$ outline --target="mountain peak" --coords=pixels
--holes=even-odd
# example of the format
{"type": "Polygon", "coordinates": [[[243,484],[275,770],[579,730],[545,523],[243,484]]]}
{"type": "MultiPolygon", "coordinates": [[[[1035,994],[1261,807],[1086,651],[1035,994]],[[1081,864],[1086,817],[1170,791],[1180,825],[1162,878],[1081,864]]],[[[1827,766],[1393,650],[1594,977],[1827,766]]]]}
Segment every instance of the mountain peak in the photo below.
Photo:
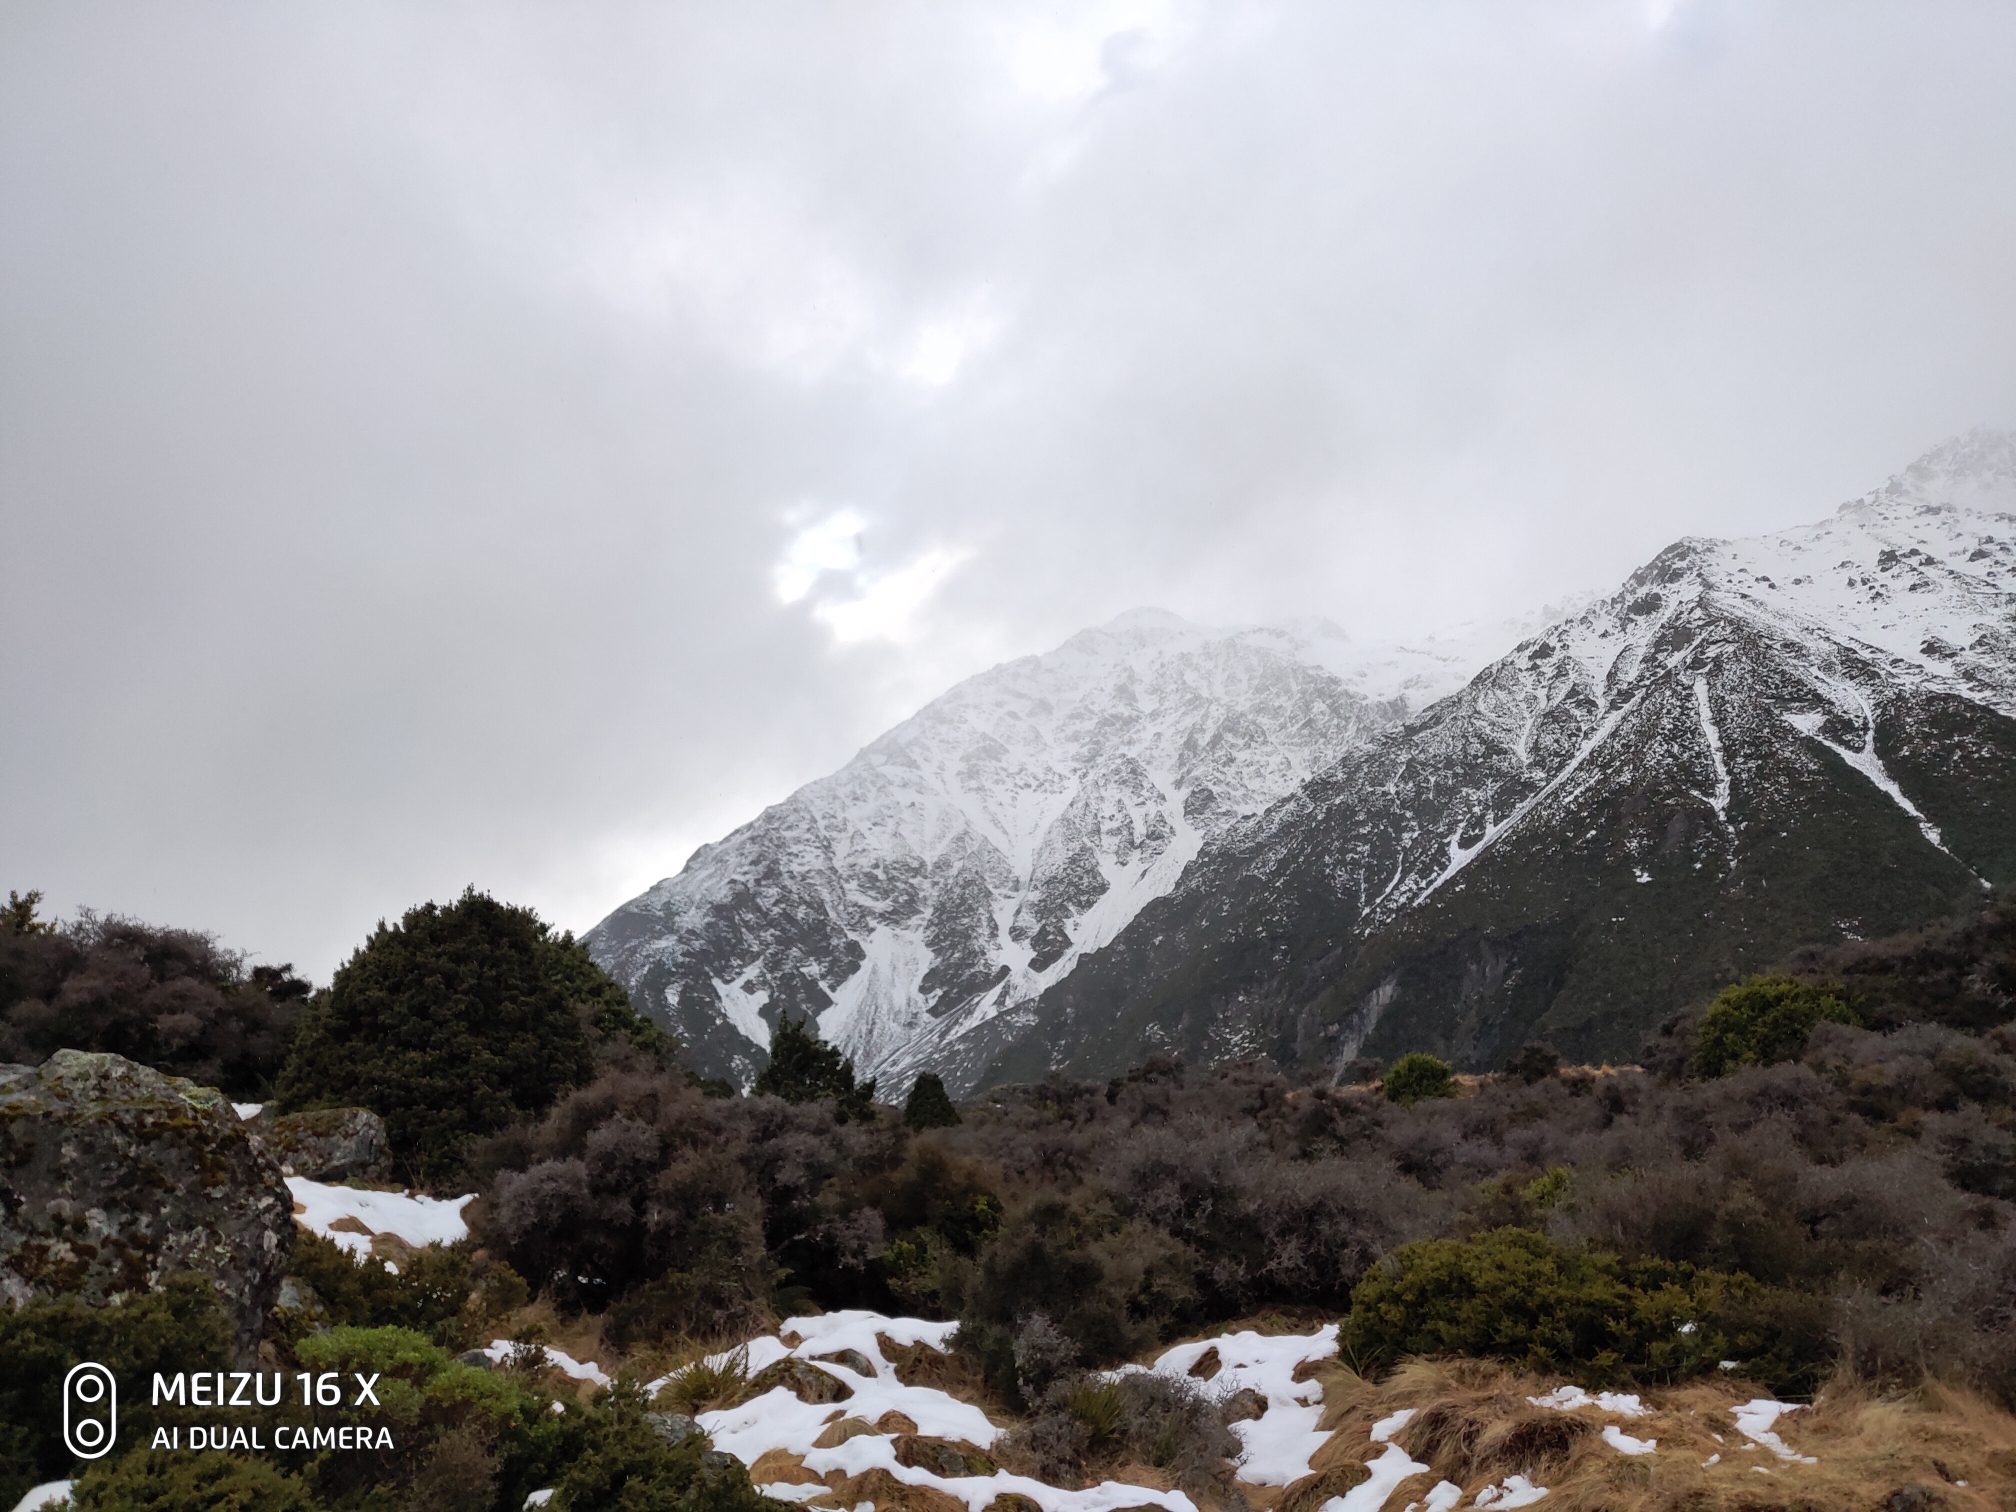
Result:
{"type": "Polygon", "coordinates": [[[1992,513],[2016,512],[2016,432],[1979,425],[1963,435],[1951,437],[1931,449],[1872,493],[1842,505],[1837,514],[1853,519],[1863,517],[1868,511],[1901,507],[1956,507],[1992,513]]]}
{"type": "Polygon", "coordinates": [[[1105,631],[1147,630],[1152,631],[1180,631],[1206,628],[1162,608],[1143,605],[1123,611],[1095,629],[1105,631]]]}

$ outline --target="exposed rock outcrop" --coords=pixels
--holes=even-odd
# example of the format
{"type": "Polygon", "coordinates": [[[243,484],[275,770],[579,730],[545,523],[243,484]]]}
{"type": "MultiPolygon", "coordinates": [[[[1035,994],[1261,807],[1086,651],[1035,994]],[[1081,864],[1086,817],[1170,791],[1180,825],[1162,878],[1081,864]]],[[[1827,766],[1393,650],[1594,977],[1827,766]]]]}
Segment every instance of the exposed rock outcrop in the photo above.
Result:
{"type": "Polygon", "coordinates": [[[0,1066],[0,1294],[16,1305],[38,1296],[75,1295],[97,1305],[158,1288],[170,1274],[189,1270],[209,1278],[233,1332],[236,1352],[246,1362],[255,1355],[262,1321],[274,1301],[293,1243],[292,1203],[277,1162],[252,1139],[223,1094],[111,1054],[61,1050],[40,1067],[0,1066]]]}
{"type": "Polygon", "coordinates": [[[347,1107],[276,1116],[263,1112],[246,1123],[247,1130],[279,1163],[284,1174],[319,1181],[339,1182],[351,1177],[375,1177],[383,1174],[389,1164],[389,1143],[384,1123],[377,1114],[365,1108],[347,1107]]]}

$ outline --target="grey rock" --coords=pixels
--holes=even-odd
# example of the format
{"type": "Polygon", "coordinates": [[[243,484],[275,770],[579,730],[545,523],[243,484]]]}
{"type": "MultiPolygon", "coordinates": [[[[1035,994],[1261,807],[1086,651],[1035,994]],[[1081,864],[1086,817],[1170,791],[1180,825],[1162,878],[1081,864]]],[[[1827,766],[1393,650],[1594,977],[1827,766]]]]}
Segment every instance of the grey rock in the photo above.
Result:
{"type": "Polygon", "coordinates": [[[385,1126],[377,1114],[365,1108],[347,1107],[273,1116],[264,1111],[246,1124],[248,1132],[278,1160],[285,1174],[320,1181],[341,1181],[353,1176],[366,1177],[381,1175],[389,1166],[389,1145],[385,1126]]]}
{"type": "Polygon", "coordinates": [[[481,1348],[473,1348],[455,1356],[455,1363],[483,1370],[496,1370],[496,1362],[481,1348]]]}
{"type": "Polygon", "coordinates": [[[683,1443],[693,1435],[702,1431],[692,1417],[682,1414],[658,1412],[648,1412],[643,1415],[643,1420],[660,1439],[669,1446],[675,1447],[683,1443]]]}
{"type": "Polygon", "coordinates": [[[73,1295],[100,1306],[159,1288],[169,1275],[189,1270],[210,1279],[232,1332],[239,1363],[254,1360],[262,1322],[275,1300],[294,1242],[292,1203],[276,1161],[252,1140],[223,1093],[110,1054],[60,1050],[35,1069],[9,1068],[0,1078],[0,1287],[10,1298],[73,1295]]]}
{"type": "Polygon", "coordinates": [[[302,1312],[314,1316],[321,1316],[327,1312],[326,1305],[310,1283],[297,1277],[289,1276],[282,1279],[274,1306],[277,1311],[302,1312]]]}

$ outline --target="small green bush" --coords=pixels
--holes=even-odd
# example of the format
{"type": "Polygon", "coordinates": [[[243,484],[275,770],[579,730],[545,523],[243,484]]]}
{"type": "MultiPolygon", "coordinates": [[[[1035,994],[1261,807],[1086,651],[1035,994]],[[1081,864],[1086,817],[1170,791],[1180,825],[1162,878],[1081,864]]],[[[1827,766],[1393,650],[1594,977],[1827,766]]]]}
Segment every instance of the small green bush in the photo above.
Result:
{"type": "Polygon", "coordinates": [[[584,1418],[577,1409],[555,1412],[553,1397],[515,1373],[461,1365],[424,1335],[408,1329],[337,1327],[299,1341],[300,1367],[311,1372],[336,1371],[347,1382],[353,1373],[378,1376],[375,1392],[381,1405],[374,1420],[392,1428],[398,1448],[391,1452],[322,1452],[305,1461],[300,1472],[316,1494],[331,1505],[380,1504],[371,1500],[376,1489],[401,1485],[436,1462],[445,1446],[480,1444],[494,1484],[497,1507],[518,1507],[532,1490],[548,1486],[583,1443],[584,1418]]]}
{"type": "Polygon", "coordinates": [[[1401,1057],[1384,1076],[1383,1093],[1388,1100],[1406,1106],[1426,1098],[1446,1098],[1454,1095],[1451,1067],[1437,1057],[1424,1052],[1414,1052],[1401,1057]]]}
{"type": "Polygon", "coordinates": [[[754,1490],[745,1468],[730,1456],[711,1452],[703,1435],[691,1433],[675,1446],[661,1438],[644,1416],[647,1409],[640,1386],[621,1379],[599,1397],[587,1416],[584,1447],[557,1481],[552,1506],[556,1512],[763,1512],[776,1506],[754,1490]]]}
{"type": "Polygon", "coordinates": [[[1705,1014],[1692,1040],[1689,1069],[1703,1078],[1720,1077],[1746,1065],[1769,1065],[1798,1056],[1815,1026],[1824,1020],[1859,1026],[1862,1019],[1839,988],[1808,986],[1788,977],[1758,976],[1723,989],[1705,1014]]]}
{"type": "Polygon", "coordinates": [[[74,1486],[70,1504],[80,1512],[319,1512],[319,1505],[305,1484],[265,1459],[208,1451],[193,1454],[150,1450],[134,1452],[93,1466],[74,1486]]]}
{"type": "Polygon", "coordinates": [[[152,1372],[231,1368],[229,1331],[209,1282],[200,1276],[186,1274],[168,1278],[161,1291],[94,1308],[73,1297],[32,1301],[17,1309],[0,1305],[0,1485],[0,1507],[10,1507],[33,1485],[63,1477],[73,1463],[61,1438],[62,1380],[70,1368],[82,1360],[94,1360],[108,1367],[121,1387],[120,1440],[127,1445],[146,1442],[155,1421],[146,1389],[152,1372]]]}
{"type": "Polygon", "coordinates": [[[1403,1246],[1369,1271],[1355,1289],[1340,1343],[1361,1370],[1382,1367],[1417,1354],[1500,1358],[1537,1373],[1563,1374],[1591,1386],[1676,1380],[1716,1369],[1725,1358],[1738,1360],[1747,1374],[1781,1390],[1812,1389],[1827,1367],[1829,1348],[1820,1301],[1764,1286],[1746,1276],[1699,1271],[1687,1265],[1658,1261],[1625,1262],[1613,1254],[1569,1248],[1528,1230],[1503,1227],[1468,1241],[1426,1240],[1403,1246]]]}
{"type": "MultiPolygon", "coordinates": [[[[421,1331],[445,1347],[460,1349],[478,1341],[468,1335],[465,1316],[473,1288],[466,1244],[448,1247],[430,1245],[420,1250],[393,1272],[373,1257],[360,1261],[330,1240],[306,1231],[299,1233],[288,1273],[308,1283],[327,1309],[322,1323],[353,1326],[393,1326],[421,1331]]],[[[525,1283],[518,1281],[521,1302],[525,1283]]]]}

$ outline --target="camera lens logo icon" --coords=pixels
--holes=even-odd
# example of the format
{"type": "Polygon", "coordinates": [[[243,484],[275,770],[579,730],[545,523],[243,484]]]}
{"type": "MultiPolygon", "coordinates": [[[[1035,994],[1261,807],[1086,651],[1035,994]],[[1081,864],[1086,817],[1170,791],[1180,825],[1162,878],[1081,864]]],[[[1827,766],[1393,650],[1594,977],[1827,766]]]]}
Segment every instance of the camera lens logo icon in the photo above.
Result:
{"type": "Polygon", "coordinates": [[[117,1384],[110,1371],[103,1365],[87,1361],[74,1366],[65,1377],[63,1389],[63,1435],[66,1448],[78,1458],[88,1460],[102,1457],[113,1447],[117,1431],[117,1384]]]}

